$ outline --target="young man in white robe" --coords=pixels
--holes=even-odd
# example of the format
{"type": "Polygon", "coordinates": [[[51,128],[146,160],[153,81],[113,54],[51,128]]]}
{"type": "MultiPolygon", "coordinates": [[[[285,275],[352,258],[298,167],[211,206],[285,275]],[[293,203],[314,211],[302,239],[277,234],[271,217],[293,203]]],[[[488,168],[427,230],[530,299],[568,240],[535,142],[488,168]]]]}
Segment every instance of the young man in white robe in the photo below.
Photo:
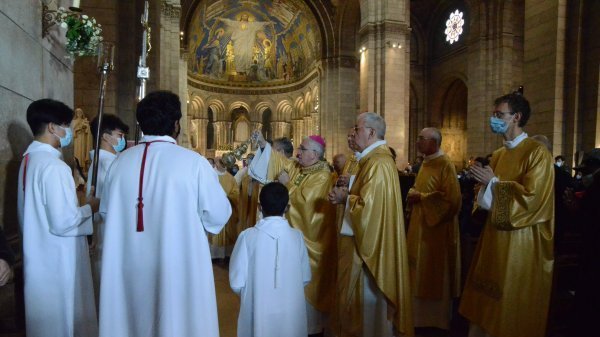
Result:
{"type": "Polygon", "coordinates": [[[289,197],[287,188],[282,183],[274,182],[266,185],[262,188],[259,198],[263,218],[254,226],[243,231],[236,242],[230,262],[229,270],[230,286],[241,298],[241,303],[237,331],[237,337],[306,337],[308,333],[304,287],[311,281],[311,273],[307,250],[302,233],[298,230],[292,228],[284,216],[288,208],[289,197]]]}
{"type": "MultiPolygon", "coordinates": [[[[126,145],[125,134],[128,132],[129,128],[120,118],[112,114],[103,114],[102,123],[100,133],[100,145],[95,196],[101,196],[103,191],[105,177],[110,166],[119,153],[125,149],[126,145]]],[[[93,278],[96,304],[99,304],[99,294],[102,245],[102,232],[104,223],[99,214],[94,214],[94,231],[91,249],[92,274],[93,278]]],[[[88,171],[87,178],[87,195],[90,195],[92,190],[92,179],[94,163],[94,150],[90,150],[90,156],[92,162],[88,171]]],[[[91,129],[95,144],[98,128],[98,116],[91,121],[91,129]]]]}
{"type": "Polygon", "coordinates": [[[35,138],[27,149],[20,167],[18,183],[18,213],[23,239],[23,253],[25,312],[27,337],[55,337],[96,336],[98,332],[88,245],[86,236],[93,233],[92,213],[98,211],[99,200],[95,198],[88,198],[88,203],[79,207],[74,180],[70,168],[62,159],[62,152],[58,149],[69,146],[72,141],[72,131],[70,125],[73,118],[73,110],[61,102],[49,99],[41,99],[30,104],[27,110],[27,121],[35,138]]]}
{"type": "Polygon", "coordinates": [[[100,212],[105,222],[104,233],[100,301],[100,337],[129,336],[152,336],[219,337],[219,331],[213,272],[206,232],[217,234],[230,217],[231,207],[214,171],[206,159],[197,153],[177,145],[175,140],[180,130],[181,104],[178,96],[170,92],[158,91],[149,94],[138,104],[136,114],[141,130],[145,135],[140,144],[121,153],[113,162],[105,180],[103,195],[109,202],[101,204],[100,212]]]}

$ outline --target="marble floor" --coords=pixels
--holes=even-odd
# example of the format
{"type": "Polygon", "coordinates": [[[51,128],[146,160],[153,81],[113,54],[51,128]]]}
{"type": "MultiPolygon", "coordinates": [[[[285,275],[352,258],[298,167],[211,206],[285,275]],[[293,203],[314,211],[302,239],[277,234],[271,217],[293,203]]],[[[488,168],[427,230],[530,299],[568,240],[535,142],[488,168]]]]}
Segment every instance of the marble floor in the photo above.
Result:
{"type": "MultiPolygon", "coordinates": [[[[220,261],[215,261],[213,265],[218,311],[220,334],[221,337],[236,337],[237,325],[237,318],[239,311],[240,301],[238,296],[233,293],[229,286],[228,275],[228,267],[227,263],[220,261]]],[[[556,320],[556,317],[563,317],[569,310],[572,299],[567,297],[560,296],[555,299],[555,310],[551,310],[548,337],[566,337],[570,335],[566,332],[564,321],[556,320]]],[[[446,331],[435,329],[420,328],[416,330],[416,337],[466,337],[468,325],[466,321],[459,316],[453,320],[451,331],[446,331]]],[[[23,337],[26,335],[21,331],[14,331],[8,332],[0,330],[0,337],[23,337]]]]}

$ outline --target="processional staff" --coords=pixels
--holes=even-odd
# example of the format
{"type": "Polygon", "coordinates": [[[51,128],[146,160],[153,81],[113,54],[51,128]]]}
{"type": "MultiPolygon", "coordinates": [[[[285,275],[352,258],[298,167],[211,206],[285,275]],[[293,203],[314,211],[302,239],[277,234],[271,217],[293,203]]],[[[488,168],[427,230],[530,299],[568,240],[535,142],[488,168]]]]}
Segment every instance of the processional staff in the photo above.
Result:
{"type": "Polygon", "coordinates": [[[98,46],[97,66],[100,73],[100,80],[99,101],[97,119],[98,117],[98,127],[96,131],[92,175],[92,196],[96,197],[97,176],[99,161],[99,154],[101,139],[102,121],[106,88],[109,73],[113,70],[114,66],[113,60],[114,58],[114,44],[106,42],[101,42],[98,46]]]}
{"type": "MultiPolygon", "coordinates": [[[[149,3],[145,0],[144,11],[141,17],[141,23],[143,28],[142,45],[142,49],[138,64],[137,73],[137,77],[139,81],[137,90],[136,103],[139,103],[146,95],[146,89],[147,81],[149,78],[149,68],[147,65],[147,59],[148,53],[151,49],[151,29],[148,24],[149,3]]],[[[141,136],[141,131],[136,118],[135,143],[137,145],[141,136]]]]}

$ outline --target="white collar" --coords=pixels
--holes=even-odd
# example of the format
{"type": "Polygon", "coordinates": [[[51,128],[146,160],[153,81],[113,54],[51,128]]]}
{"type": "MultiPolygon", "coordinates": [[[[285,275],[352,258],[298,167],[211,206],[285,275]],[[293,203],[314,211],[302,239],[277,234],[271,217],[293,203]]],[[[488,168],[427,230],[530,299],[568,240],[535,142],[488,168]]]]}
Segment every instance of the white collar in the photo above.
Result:
{"type": "Polygon", "coordinates": [[[177,144],[177,141],[173,138],[169,136],[160,136],[146,135],[142,138],[142,142],[143,142],[164,141],[174,143],[172,144],[177,144]]]}
{"type": "Polygon", "coordinates": [[[438,151],[430,155],[425,156],[423,162],[427,162],[442,156],[444,153],[440,148],[438,151]]]}
{"type": "Polygon", "coordinates": [[[30,153],[37,152],[47,152],[53,155],[58,158],[62,158],[62,152],[52,146],[52,145],[35,140],[28,146],[28,147],[25,153],[24,152],[24,156],[30,153]]]}
{"type": "Polygon", "coordinates": [[[357,159],[359,161],[373,150],[379,146],[387,144],[388,143],[384,140],[380,140],[375,142],[366,148],[361,152],[356,155],[357,159]]]}
{"type": "Polygon", "coordinates": [[[524,132],[511,141],[504,141],[504,146],[508,149],[512,149],[518,146],[522,141],[528,137],[527,133],[524,132]]]}
{"type": "MultiPolygon", "coordinates": [[[[113,154],[112,152],[102,149],[100,149],[99,156],[100,157],[104,158],[115,159],[117,156],[117,154],[113,154]]],[[[95,150],[90,150],[90,158],[93,158],[95,150]]]]}

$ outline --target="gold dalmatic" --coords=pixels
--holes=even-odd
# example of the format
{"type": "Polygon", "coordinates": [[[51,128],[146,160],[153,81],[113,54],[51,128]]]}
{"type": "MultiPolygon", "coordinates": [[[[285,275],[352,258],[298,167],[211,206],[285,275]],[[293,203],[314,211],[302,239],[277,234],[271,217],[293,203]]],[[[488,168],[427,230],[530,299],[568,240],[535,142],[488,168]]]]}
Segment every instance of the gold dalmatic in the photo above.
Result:
{"type": "Polygon", "coordinates": [[[288,173],[290,180],[287,185],[290,198],[290,208],[286,215],[290,225],[303,233],[310,261],[312,276],[312,280],[305,288],[305,295],[310,304],[323,313],[332,311],[335,290],[336,268],[336,246],[335,207],[328,202],[328,194],[332,185],[332,177],[327,162],[320,161],[309,167],[302,167],[297,161],[289,159],[272,150],[268,170],[268,180],[274,180],[283,170],[288,173]]]}
{"type": "Polygon", "coordinates": [[[359,169],[349,194],[349,204],[352,227],[357,253],[374,279],[378,288],[385,296],[393,310],[389,310],[387,314],[393,314],[392,321],[395,328],[401,333],[411,337],[414,333],[412,314],[412,298],[410,289],[408,260],[407,256],[401,193],[397,169],[388,146],[383,145],[374,149],[359,161],[359,169]]]}
{"type": "Polygon", "coordinates": [[[475,253],[463,293],[460,308],[460,313],[494,337],[544,337],[550,296],[553,267],[554,195],[554,173],[552,157],[545,147],[536,141],[527,138],[513,149],[500,148],[494,152],[490,165],[499,181],[493,187],[493,202],[475,253]]]}
{"type": "Polygon", "coordinates": [[[246,172],[241,181],[241,187],[239,197],[239,220],[237,233],[239,234],[244,230],[255,225],[257,221],[258,205],[258,200],[260,185],[256,180],[252,179],[248,173],[246,172]]]}
{"type": "Polygon", "coordinates": [[[453,297],[458,296],[460,288],[460,242],[458,220],[458,214],[461,203],[461,194],[456,172],[454,165],[446,154],[423,163],[416,178],[413,189],[421,193],[421,201],[413,205],[408,232],[407,245],[413,295],[418,298],[433,300],[442,300],[445,286],[449,288],[449,295],[453,297]],[[447,273],[447,281],[443,282],[447,273]]]}
{"type": "Polygon", "coordinates": [[[212,236],[211,241],[212,244],[218,246],[230,246],[235,244],[238,234],[238,213],[239,189],[234,177],[230,173],[226,173],[218,176],[221,185],[226,194],[228,199],[231,203],[232,213],[230,218],[219,234],[212,236]]]}
{"type": "MultiPolygon", "coordinates": [[[[360,336],[362,333],[362,307],[361,303],[362,295],[362,261],[355,248],[353,237],[340,234],[342,224],[345,211],[345,204],[338,204],[336,212],[336,225],[338,241],[337,245],[338,257],[335,304],[335,312],[332,318],[333,326],[336,336],[340,337],[353,336],[360,336]]],[[[353,154],[347,159],[341,175],[355,176],[359,167],[357,158],[353,154]]],[[[337,174],[333,173],[334,183],[338,179],[337,174]]]]}

